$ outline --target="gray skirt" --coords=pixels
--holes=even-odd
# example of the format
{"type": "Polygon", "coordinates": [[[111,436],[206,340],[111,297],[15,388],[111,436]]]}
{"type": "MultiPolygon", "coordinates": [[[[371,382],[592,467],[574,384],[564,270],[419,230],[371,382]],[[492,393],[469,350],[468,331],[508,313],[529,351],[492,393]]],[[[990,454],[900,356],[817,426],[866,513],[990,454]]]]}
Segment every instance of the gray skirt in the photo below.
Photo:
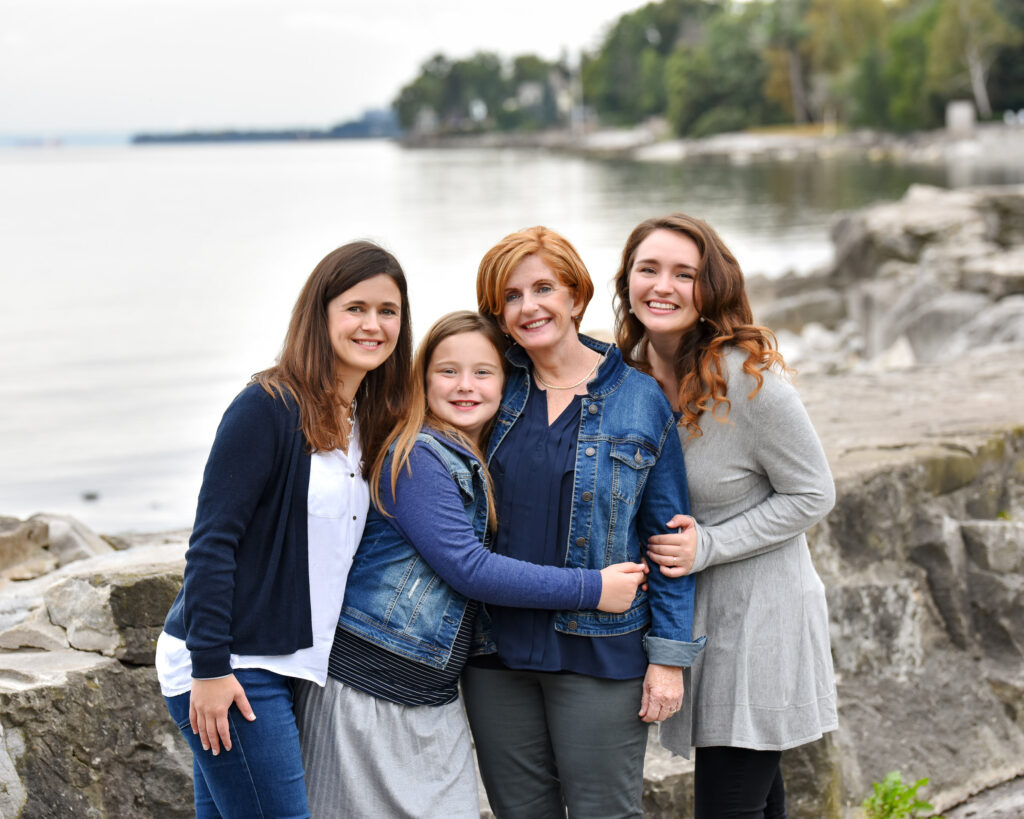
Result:
{"type": "Polygon", "coordinates": [[[460,700],[443,706],[404,706],[381,700],[328,678],[325,689],[307,681],[296,684],[295,706],[311,814],[314,819],[401,817],[445,817],[477,819],[480,815],[474,758],[466,718],[460,700]]]}

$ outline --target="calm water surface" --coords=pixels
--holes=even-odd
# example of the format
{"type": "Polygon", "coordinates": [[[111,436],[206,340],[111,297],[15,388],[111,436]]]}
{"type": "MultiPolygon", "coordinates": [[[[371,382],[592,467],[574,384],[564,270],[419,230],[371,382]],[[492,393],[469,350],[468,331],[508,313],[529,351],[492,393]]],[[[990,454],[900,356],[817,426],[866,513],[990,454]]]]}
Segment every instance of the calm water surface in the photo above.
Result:
{"type": "Polygon", "coordinates": [[[1021,180],[1022,173],[962,169],[910,169],[860,163],[731,166],[723,163],[654,165],[586,160],[512,151],[404,151],[388,142],[354,143],[0,150],[0,514],[26,516],[40,510],[73,514],[100,531],[155,530],[190,525],[203,464],[220,415],[251,373],[272,364],[300,286],[322,255],[354,237],[376,239],[395,253],[406,269],[417,338],[444,311],[474,307],[475,268],[485,249],[514,229],[542,222],[568,236],[578,247],[597,284],[597,292],[583,327],[611,327],[609,285],[623,240],[637,221],[675,208],[705,217],[720,230],[749,274],[807,271],[829,260],[828,229],[838,211],[901,196],[912,181],[948,186],[1021,180]]]}

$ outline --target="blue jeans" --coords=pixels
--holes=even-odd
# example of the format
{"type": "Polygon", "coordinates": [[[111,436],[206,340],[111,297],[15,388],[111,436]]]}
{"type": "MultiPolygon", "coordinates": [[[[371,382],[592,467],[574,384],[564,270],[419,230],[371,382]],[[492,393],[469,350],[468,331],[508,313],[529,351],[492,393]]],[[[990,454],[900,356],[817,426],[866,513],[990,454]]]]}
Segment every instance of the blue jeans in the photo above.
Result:
{"type": "Polygon", "coordinates": [[[233,704],[228,713],[232,749],[216,756],[202,748],[199,735],[192,732],[189,720],[190,692],[165,699],[170,714],[192,749],[196,819],[308,819],[309,814],[301,753],[293,707],[293,682],[290,678],[260,669],[239,669],[234,672],[256,716],[253,722],[244,719],[233,704]]]}

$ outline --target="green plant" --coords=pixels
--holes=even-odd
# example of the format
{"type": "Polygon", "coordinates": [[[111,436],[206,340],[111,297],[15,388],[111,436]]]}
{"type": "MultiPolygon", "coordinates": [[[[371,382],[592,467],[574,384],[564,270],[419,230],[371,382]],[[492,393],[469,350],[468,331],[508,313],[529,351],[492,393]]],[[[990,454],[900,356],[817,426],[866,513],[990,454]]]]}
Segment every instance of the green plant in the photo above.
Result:
{"type": "Polygon", "coordinates": [[[918,816],[920,811],[933,811],[932,805],[917,798],[917,790],[928,783],[929,779],[923,778],[912,784],[904,784],[899,771],[890,771],[881,782],[873,783],[873,794],[862,802],[862,807],[866,813],[867,819],[913,819],[918,816]]]}

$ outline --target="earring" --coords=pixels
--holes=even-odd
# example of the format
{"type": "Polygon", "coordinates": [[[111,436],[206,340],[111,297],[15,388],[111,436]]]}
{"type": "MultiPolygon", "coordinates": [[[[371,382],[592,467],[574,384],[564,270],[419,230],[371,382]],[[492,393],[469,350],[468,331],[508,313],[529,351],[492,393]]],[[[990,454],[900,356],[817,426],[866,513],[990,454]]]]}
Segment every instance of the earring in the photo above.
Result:
{"type": "Polygon", "coordinates": [[[702,315],[700,316],[699,317],[699,322],[701,323],[705,323],[706,321],[705,317],[702,315]]]}
{"type": "Polygon", "coordinates": [[[631,315],[635,315],[635,312],[633,308],[631,307],[628,308],[628,313],[631,315]]]}

